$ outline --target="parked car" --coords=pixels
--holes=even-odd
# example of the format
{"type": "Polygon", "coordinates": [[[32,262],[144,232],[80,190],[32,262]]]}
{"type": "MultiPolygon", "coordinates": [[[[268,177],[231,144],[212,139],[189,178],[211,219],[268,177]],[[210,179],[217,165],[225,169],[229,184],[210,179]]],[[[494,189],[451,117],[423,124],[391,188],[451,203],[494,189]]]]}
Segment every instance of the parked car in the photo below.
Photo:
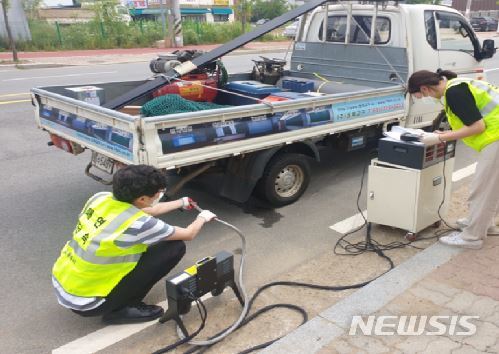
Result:
{"type": "Polygon", "coordinates": [[[495,19],[490,17],[474,17],[472,18],[471,18],[470,22],[474,30],[479,31],[493,31],[497,29],[498,25],[498,20],[495,19]]]}
{"type": "Polygon", "coordinates": [[[255,22],[257,23],[254,23],[258,26],[262,25],[269,21],[269,19],[264,19],[266,18],[262,19],[261,19],[255,22]]]}
{"type": "Polygon", "coordinates": [[[286,26],[283,32],[283,36],[290,38],[295,38],[298,28],[299,24],[299,21],[297,20],[290,25],[286,26]]]}

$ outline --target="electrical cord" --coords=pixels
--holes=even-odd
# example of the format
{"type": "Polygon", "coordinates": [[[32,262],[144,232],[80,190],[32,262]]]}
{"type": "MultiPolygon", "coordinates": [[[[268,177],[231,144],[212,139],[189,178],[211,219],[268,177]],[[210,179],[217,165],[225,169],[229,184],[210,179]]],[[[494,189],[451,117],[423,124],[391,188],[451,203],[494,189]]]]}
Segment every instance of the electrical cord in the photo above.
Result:
{"type": "MultiPolygon", "coordinates": [[[[200,341],[194,341],[192,337],[188,342],[189,344],[199,346],[204,346],[214,344],[224,338],[237,329],[246,316],[249,310],[248,295],[244,283],[244,269],[246,253],[246,240],[241,230],[234,226],[218,218],[213,219],[222,224],[236,232],[237,235],[241,238],[242,244],[242,253],[239,270],[239,280],[238,284],[241,292],[244,303],[243,309],[240,316],[231,326],[226,329],[221,333],[209,339],[200,341]]],[[[177,327],[177,333],[179,337],[182,340],[186,338],[178,326],[177,327]]],[[[203,211],[196,205],[195,208],[199,211],[203,211]]]]}
{"type": "Polygon", "coordinates": [[[449,229],[447,230],[440,230],[446,232],[442,232],[440,236],[449,232],[454,231],[460,231],[460,230],[452,226],[451,227],[442,216],[441,213],[441,209],[445,203],[446,195],[447,182],[446,175],[446,169],[447,153],[446,148],[447,150],[447,143],[445,143],[443,165],[443,184],[444,182],[442,200],[439,206],[438,211],[438,215],[443,224],[449,229]]]}
{"type": "Polygon", "coordinates": [[[160,354],[165,353],[172,350],[181,345],[186,343],[190,340],[197,336],[204,328],[206,323],[207,315],[207,310],[205,306],[199,298],[195,297],[193,293],[189,291],[189,298],[196,303],[197,308],[201,318],[201,324],[197,330],[191,334],[176,342],[172,344],[158,350],[151,354],[160,354]]]}

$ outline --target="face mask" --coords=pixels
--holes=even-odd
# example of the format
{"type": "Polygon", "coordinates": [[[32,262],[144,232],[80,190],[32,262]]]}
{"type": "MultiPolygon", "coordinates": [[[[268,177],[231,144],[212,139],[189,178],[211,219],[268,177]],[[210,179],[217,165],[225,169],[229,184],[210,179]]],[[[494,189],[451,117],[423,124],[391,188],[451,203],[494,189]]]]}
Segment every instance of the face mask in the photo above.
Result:
{"type": "Polygon", "coordinates": [[[153,207],[157,205],[160,201],[164,195],[164,192],[160,192],[160,193],[159,197],[152,202],[151,207],[153,207]]]}
{"type": "Polygon", "coordinates": [[[420,97],[421,102],[426,105],[434,105],[438,103],[441,103],[440,100],[437,99],[433,97],[430,96],[420,97]]]}

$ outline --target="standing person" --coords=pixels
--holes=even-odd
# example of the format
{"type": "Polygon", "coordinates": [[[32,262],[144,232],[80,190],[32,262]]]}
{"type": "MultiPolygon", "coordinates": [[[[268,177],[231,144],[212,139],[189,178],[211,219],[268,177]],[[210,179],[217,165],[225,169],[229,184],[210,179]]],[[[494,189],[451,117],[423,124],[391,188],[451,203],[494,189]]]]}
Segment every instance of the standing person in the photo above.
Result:
{"type": "Polygon", "coordinates": [[[201,212],[187,228],[169,225],[154,217],[181,208],[189,210],[193,207],[192,200],[186,197],[170,202],[160,202],[166,187],[166,177],[157,169],[144,165],[131,165],[117,171],[113,178],[113,193],[104,192],[95,194],[88,200],[79,216],[72,238],[63,248],[52,269],[52,281],[58,301],[63,306],[82,316],[103,316],[104,321],[114,323],[130,323],[148,321],[158,318],[164,313],[160,306],[144,304],[142,301],[151,288],[173,268],[185,254],[185,241],[194,239],[205,223],[210,221],[217,216],[207,210],[201,212]]]}
{"type": "Polygon", "coordinates": [[[437,131],[428,135],[425,139],[431,140],[435,143],[460,139],[467,145],[480,153],[474,178],[471,185],[469,200],[469,218],[458,220],[463,232],[455,232],[448,236],[440,237],[440,242],[448,245],[466,248],[480,249],[487,235],[499,235],[499,229],[494,222],[499,210],[499,88],[484,81],[462,78],[457,78],[457,74],[450,71],[443,71],[433,72],[422,70],[411,75],[408,82],[408,92],[417,98],[429,103],[442,102],[452,131],[437,131]]]}

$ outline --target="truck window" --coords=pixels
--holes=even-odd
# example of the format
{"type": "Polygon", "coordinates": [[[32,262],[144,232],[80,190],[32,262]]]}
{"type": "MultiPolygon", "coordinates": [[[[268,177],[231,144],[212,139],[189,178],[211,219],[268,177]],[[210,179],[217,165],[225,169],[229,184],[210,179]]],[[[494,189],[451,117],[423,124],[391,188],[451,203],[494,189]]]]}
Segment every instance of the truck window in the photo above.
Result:
{"type": "Polygon", "coordinates": [[[436,50],[437,48],[437,38],[435,26],[435,21],[433,13],[433,11],[425,11],[424,14],[425,23],[426,35],[427,42],[431,45],[432,48],[436,50]]]}
{"type": "MultiPolygon", "coordinates": [[[[369,44],[371,30],[372,16],[366,16],[354,15],[352,21],[350,31],[350,35],[349,42],[357,44],[369,44]]],[[[326,36],[326,41],[331,42],[344,42],[347,30],[347,16],[329,16],[328,20],[326,36]]],[[[388,17],[377,17],[376,22],[374,42],[376,44],[386,44],[390,40],[391,28],[391,23],[388,17]]],[[[320,40],[322,40],[323,30],[323,22],[319,29],[318,35],[320,40]]]]}
{"type": "Polygon", "coordinates": [[[437,12],[436,15],[438,26],[438,30],[440,41],[440,50],[453,50],[474,52],[474,46],[470,35],[471,29],[464,19],[450,13],[442,12],[437,12]]]}

